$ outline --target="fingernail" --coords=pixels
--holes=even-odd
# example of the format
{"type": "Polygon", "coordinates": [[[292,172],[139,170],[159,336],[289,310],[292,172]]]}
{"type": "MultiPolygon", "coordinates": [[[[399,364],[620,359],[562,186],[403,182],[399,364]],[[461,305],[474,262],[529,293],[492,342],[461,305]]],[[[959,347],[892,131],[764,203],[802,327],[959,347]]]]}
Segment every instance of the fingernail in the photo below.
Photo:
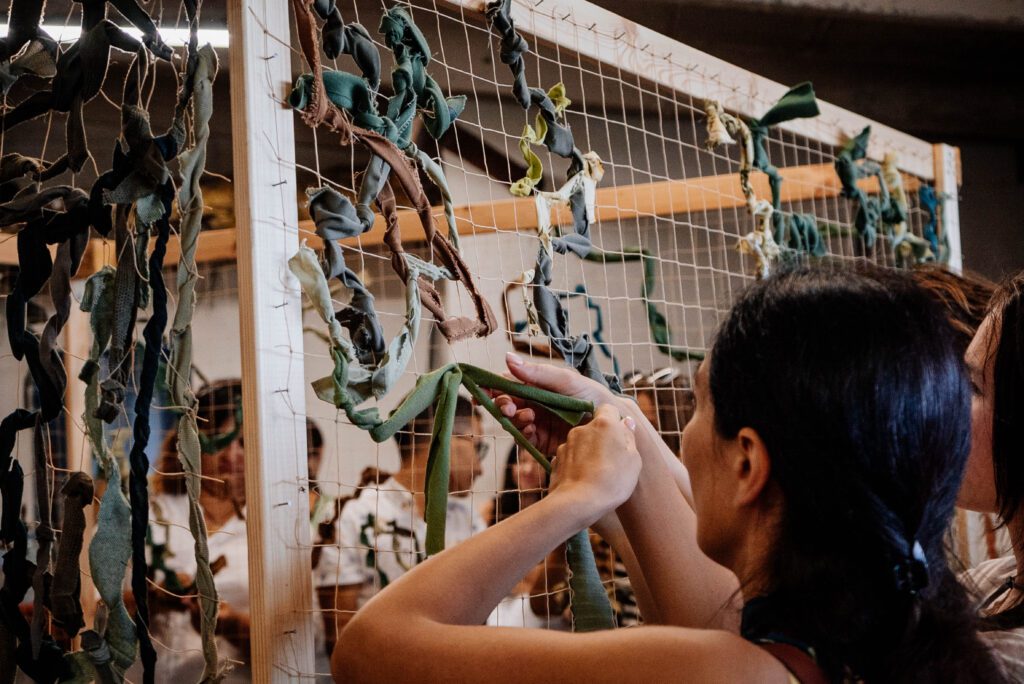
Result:
{"type": "Polygon", "coordinates": [[[631,416],[626,416],[623,421],[627,428],[632,431],[636,431],[636,422],[631,416]]]}
{"type": "Polygon", "coordinates": [[[524,359],[519,355],[512,352],[506,352],[506,359],[509,364],[516,366],[520,366],[525,363],[524,359]]]}

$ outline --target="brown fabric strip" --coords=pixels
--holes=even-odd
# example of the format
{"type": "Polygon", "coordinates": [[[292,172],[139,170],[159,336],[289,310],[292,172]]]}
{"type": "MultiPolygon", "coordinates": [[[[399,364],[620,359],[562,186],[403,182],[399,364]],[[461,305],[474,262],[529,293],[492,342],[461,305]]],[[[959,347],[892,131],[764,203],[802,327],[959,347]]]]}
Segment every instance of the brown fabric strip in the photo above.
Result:
{"type": "Polygon", "coordinates": [[[51,589],[51,602],[54,619],[60,623],[69,636],[74,637],[84,625],[83,613],[80,601],[80,571],[79,560],[82,549],[86,522],[84,508],[92,503],[94,492],[93,479],[85,472],[73,472],[68,478],[61,490],[64,497],[62,527],[59,541],[55,568],[51,589]]]}
{"type": "Polygon", "coordinates": [[[43,425],[41,415],[36,420],[34,431],[35,459],[34,463],[38,518],[38,524],[35,534],[37,542],[36,565],[32,581],[34,597],[31,636],[32,658],[39,659],[48,612],[45,608],[46,586],[50,568],[52,546],[54,538],[51,516],[51,503],[49,481],[49,472],[43,435],[43,425]]]}

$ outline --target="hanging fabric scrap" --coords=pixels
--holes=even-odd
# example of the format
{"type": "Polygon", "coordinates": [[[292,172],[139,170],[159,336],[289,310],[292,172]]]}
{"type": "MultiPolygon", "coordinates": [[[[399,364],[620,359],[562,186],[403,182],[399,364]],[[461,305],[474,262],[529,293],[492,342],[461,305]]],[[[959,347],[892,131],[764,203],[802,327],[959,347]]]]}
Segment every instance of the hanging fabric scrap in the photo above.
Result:
{"type": "MultiPolygon", "coordinates": [[[[340,196],[331,198],[340,216],[348,219],[344,232],[360,234],[372,229],[375,217],[371,205],[376,202],[389,228],[385,242],[392,251],[392,266],[401,279],[407,280],[409,275],[398,228],[399,218],[392,185],[396,181],[411,202],[423,228],[426,240],[439,258],[449,278],[464,283],[476,308],[476,320],[446,315],[439,293],[431,282],[420,282],[420,295],[424,305],[437,318],[439,328],[448,341],[489,334],[497,327],[494,316],[457,249],[458,240],[450,192],[441,167],[413,144],[410,136],[417,111],[426,130],[435,138],[442,136],[465,107],[465,97],[444,97],[437,83],[426,72],[431,53],[424,37],[404,8],[387,9],[380,25],[384,40],[396,59],[391,78],[394,90],[384,115],[378,113],[375,100],[376,87],[364,69],[363,78],[343,71],[322,70],[313,9],[307,0],[292,0],[303,54],[312,72],[299,77],[288,101],[311,127],[324,125],[341,134],[343,145],[358,139],[372,155],[352,210],[343,205],[351,201],[340,196]],[[415,168],[421,168],[442,193],[449,232],[447,239],[435,230],[430,206],[415,168]]],[[[372,328],[372,319],[365,318],[364,333],[372,328]]],[[[367,350],[379,351],[379,341],[374,342],[367,350]]],[[[333,270],[340,262],[329,253],[333,270]]]]}
{"type": "Polygon", "coordinates": [[[754,256],[757,277],[766,277],[777,259],[804,254],[817,257],[824,256],[827,250],[820,234],[816,218],[809,214],[798,214],[781,211],[781,187],[784,179],[778,169],[770,162],[766,146],[767,137],[771,127],[789,120],[817,116],[819,112],[812,85],[808,82],[797,85],[789,91],[760,119],[742,119],[725,112],[720,103],[713,100],[705,101],[708,137],[705,145],[710,151],[721,145],[740,143],[740,185],[749,213],[756,221],[755,229],[743,237],[738,244],[740,252],[754,256]],[[772,201],[757,198],[750,175],[754,168],[763,171],[768,177],[772,201]]]}
{"type": "MultiPolygon", "coordinates": [[[[427,554],[434,554],[443,549],[448,490],[449,451],[456,395],[461,384],[544,468],[550,468],[548,461],[501,413],[480,387],[485,387],[529,399],[548,408],[572,425],[578,424],[585,413],[592,411],[592,405],[507,380],[489,372],[464,364],[452,364],[420,377],[416,389],[386,421],[381,418],[376,408],[358,409],[377,389],[385,391],[404,368],[412,351],[419,322],[419,306],[413,276],[407,287],[407,324],[392,343],[381,367],[367,368],[359,363],[352,345],[343,335],[341,326],[333,314],[326,276],[313,251],[304,246],[289,261],[289,266],[319,315],[328,326],[334,370],[331,375],[313,383],[317,396],[344,411],[354,425],[369,432],[374,441],[385,441],[427,407],[436,403],[437,408],[428,461],[426,518],[427,524],[427,554]]],[[[434,267],[408,256],[411,272],[434,267]]],[[[573,564],[582,582],[589,575],[574,557],[573,564]]],[[[588,608],[582,605],[577,608],[587,614],[588,608]]],[[[428,274],[439,278],[442,274],[435,271],[428,274]]],[[[595,610],[599,615],[604,609],[599,605],[595,610]]]]}

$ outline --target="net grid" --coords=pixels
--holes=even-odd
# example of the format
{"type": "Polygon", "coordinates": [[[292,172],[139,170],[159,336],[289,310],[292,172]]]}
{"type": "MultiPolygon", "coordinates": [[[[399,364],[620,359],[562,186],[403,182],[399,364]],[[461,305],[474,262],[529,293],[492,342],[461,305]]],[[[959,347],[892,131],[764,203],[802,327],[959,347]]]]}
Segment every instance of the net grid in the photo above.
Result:
{"type": "MultiPolygon", "coordinates": [[[[739,167],[735,148],[706,151],[702,103],[682,90],[652,83],[617,66],[587,59],[578,48],[585,32],[624,42],[667,69],[683,70],[688,78],[718,84],[728,109],[730,95],[768,108],[774,103],[723,81],[699,62],[685,63],[630,42],[627,33],[604,32],[598,24],[577,21],[571,7],[562,9],[549,0],[515,4],[530,16],[517,27],[532,43],[527,58],[528,83],[539,88],[565,82],[572,103],[565,117],[582,149],[598,151],[606,168],[600,189],[736,175],[739,167]],[[566,39],[549,47],[534,40],[539,22],[556,22],[565,29],[566,39]]],[[[594,246],[619,256],[635,244],[650,250],[656,265],[657,286],[647,299],[667,315],[674,335],[689,348],[704,349],[732,298],[751,278],[751,263],[735,250],[735,243],[752,225],[737,182],[727,191],[703,188],[696,208],[672,216],[597,201],[596,210],[618,210],[619,216],[593,225],[594,246]]],[[[446,94],[467,93],[471,104],[436,148],[427,148],[448,175],[457,204],[486,205],[509,200],[508,188],[521,165],[518,130],[531,119],[508,96],[510,81],[498,59],[497,38],[480,16],[470,16],[465,8],[425,0],[404,5],[424,32],[434,52],[430,70],[446,94]],[[481,157],[482,168],[463,159],[481,157]],[[505,163],[492,168],[496,153],[505,163]]],[[[666,437],[679,443],[693,363],[674,362],[655,348],[644,316],[635,314],[644,301],[636,284],[642,272],[638,261],[599,265],[555,255],[553,293],[570,296],[580,284],[603,313],[608,348],[622,370],[636,379],[625,390],[651,403],[652,419],[666,437]],[[666,384],[663,368],[675,371],[666,384]]],[[[308,388],[303,410],[293,410],[295,420],[311,420],[326,432],[319,470],[294,480],[300,494],[310,489],[329,500],[373,489],[378,496],[405,492],[379,481],[361,485],[360,472],[366,467],[396,471],[398,456],[392,444],[374,445],[337,410],[319,401],[308,388]]],[[[538,239],[534,230],[510,230],[475,222],[470,214],[456,216],[466,259],[491,304],[499,302],[504,290],[532,267],[538,239]]],[[[229,377],[241,371],[225,323],[237,315],[237,273],[232,265],[202,266],[196,330],[224,352],[197,359],[197,368],[213,377],[229,377]]],[[[401,381],[380,405],[390,409],[418,377],[452,359],[499,371],[515,334],[507,328],[489,338],[448,345],[436,331],[434,317],[425,311],[420,344],[401,381]]],[[[330,185],[353,199],[358,193],[360,172],[367,156],[337,145],[332,136],[309,132],[296,116],[295,131],[300,143],[294,163],[300,189],[330,185]]],[[[389,257],[369,234],[342,246],[364,283],[375,293],[386,337],[392,335],[405,319],[401,285],[389,267],[389,257]]],[[[479,476],[465,498],[472,510],[497,507],[502,494],[514,493],[522,506],[524,493],[502,483],[512,440],[486,417],[480,437],[490,447],[479,476]]],[[[547,628],[565,628],[556,598],[568,591],[558,584],[564,563],[554,556],[546,560],[520,596],[520,606],[505,607],[510,623],[526,622],[531,612],[547,628]]],[[[838,147],[775,128],[769,136],[768,152],[781,171],[797,166],[831,163],[838,147]]],[[[809,197],[783,206],[787,211],[804,212],[849,229],[853,221],[851,204],[823,186],[809,197]]],[[[304,317],[302,349],[304,384],[323,374],[331,358],[312,318],[304,317]]],[[[378,13],[390,3],[355,3],[339,5],[346,22],[360,22],[361,13],[386,66],[391,52],[374,31],[378,13]]],[[[282,50],[265,58],[291,58],[294,75],[305,71],[294,37],[264,26],[264,31],[282,50]]],[[[579,297],[567,302],[569,328],[574,334],[595,329],[594,314],[579,297]]],[[[259,227],[317,242],[309,223],[288,226],[280,217],[266,216],[259,227]]],[[[564,161],[539,148],[546,172],[542,189],[551,190],[564,180],[564,161]]],[[[449,311],[472,317],[474,309],[464,293],[452,286],[444,294],[449,311]]],[[[852,235],[827,235],[830,255],[855,258],[852,235]]],[[[47,432],[50,492],[70,469],[54,462],[58,449],[47,432]]],[[[911,192],[908,224],[913,233],[921,236],[927,215],[911,192]]],[[[341,608],[314,605],[309,612],[318,619],[349,614],[341,608]]],[[[290,673],[307,677],[326,676],[325,649],[320,644],[316,671],[290,673]]],[[[881,236],[874,259],[894,266],[886,236],[881,236]]],[[[109,79],[100,99],[117,108],[116,79],[109,79]]],[[[532,209],[514,206],[514,223],[533,225],[532,209]]],[[[268,77],[266,87],[268,106],[280,106],[279,89],[268,77]]],[[[820,117],[814,126],[831,133],[843,125],[839,119],[820,117]]],[[[509,313],[515,321],[526,317],[521,304],[512,296],[509,313]]],[[[610,572],[601,578],[612,595],[622,579],[610,572]]],[[[346,304],[348,295],[334,287],[331,297],[336,308],[346,304]]],[[[49,113],[40,156],[46,155],[53,115],[49,113]]],[[[315,540],[302,553],[333,547],[330,542],[315,540]]],[[[148,105],[158,87],[154,76],[144,96],[148,105]]],[[[426,260],[431,250],[410,245],[408,250],[426,260]]],[[[410,530],[418,525],[413,508],[404,519],[410,530]]],[[[287,150],[274,150],[284,168],[290,156],[287,150]]],[[[613,360],[598,354],[600,366],[609,371],[613,360]]],[[[377,550],[373,545],[355,544],[359,554],[377,550]]],[[[350,68],[350,60],[333,60],[332,68],[350,68]]],[[[181,408],[167,404],[155,405],[157,413],[181,408]]],[[[674,199],[685,187],[673,184],[668,193],[674,199]]],[[[428,442],[430,431],[416,431],[414,436],[428,442]]],[[[380,101],[389,90],[386,68],[380,101]]],[[[175,270],[167,269],[164,281],[174,283],[175,270]]],[[[84,463],[85,441],[80,442],[79,466],[84,463]]],[[[204,479],[224,485],[223,478],[204,475],[204,479]]],[[[103,248],[115,261],[111,242],[103,248]]],[[[157,642],[158,647],[173,652],[174,646],[157,642]]],[[[399,210],[414,209],[400,199],[399,210]]],[[[126,407],[121,418],[130,426],[126,407]]],[[[79,433],[85,427],[71,418],[79,433]]],[[[27,447],[19,437],[18,453],[27,447]]]]}

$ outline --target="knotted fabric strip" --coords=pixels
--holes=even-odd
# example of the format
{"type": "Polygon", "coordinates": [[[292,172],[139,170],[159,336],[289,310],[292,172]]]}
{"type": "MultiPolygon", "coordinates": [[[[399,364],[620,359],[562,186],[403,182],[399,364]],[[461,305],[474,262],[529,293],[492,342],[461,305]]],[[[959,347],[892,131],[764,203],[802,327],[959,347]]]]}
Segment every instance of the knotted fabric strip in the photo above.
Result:
{"type": "Polygon", "coordinates": [[[888,192],[888,200],[882,207],[881,219],[891,240],[897,267],[908,267],[912,265],[934,261],[938,252],[937,239],[935,245],[926,237],[920,237],[912,233],[907,225],[908,211],[908,200],[902,175],[898,170],[896,153],[888,152],[884,157],[881,169],[881,174],[888,192]]]}
{"type": "Polygon", "coordinates": [[[178,194],[178,205],[181,213],[180,230],[180,254],[177,271],[177,307],[171,328],[170,361],[167,367],[167,379],[172,404],[184,409],[178,423],[178,456],[186,476],[187,495],[189,503],[189,529],[194,538],[197,569],[196,578],[201,616],[200,623],[204,661],[203,682],[217,682],[224,677],[224,669],[218,662],[215,632],[218,609],[218,599],[210,565],[206,526],[199,500],[201,479],[201,449],[196,414],[197,400],[189,385],[192,372],[192,323],[196,300],[195,290],[199,277],[196,261],[196,253],[201,225],[203,202],[200,180],[205,168],[210,119],[213,105],[212,89],[218,66],[216,54],[211,46],[205,45],[195,53],[192,104],[192,136],[194,146],[178,154],[180,184],[178,194]]]}
{"type": "Polygon", "coordinates": [[[781,211],[781,184],[783,179],[777,168],[770,164],[765,145],[766,138],[771,126],[794,118],[816,116],[818,111],[813,89],[808,82],[792,88],[762,119],[746,122],[725,112],[717,101],[709,100],[705,102],[708,136],[706,145],[709,150],[723,144],[740,143],[740,182],[749,213],[757,220],[756,228],[741,239],[738,245],[741,252],[755,257],[756,273],[759,277],[766,277],[772,266],[780,257],[790,259],[799,258],[804,254],[816,257],[825,256],[827,250],[820,233],[816,217],[811,214],[799,214],[781,211]],[[772,197],[771,202],[757,199],[749,175],[756,168],[768,174],[772,197]]]}
{"type": "Polygon", "coordinates": [[[342,54],[350,54],[362,72],[364,77],[374,91],[378,89],[380,80],[381,70],[379,53],[368,32],[361,24],[355,23],[345,25],[342,15],[334,0],[314,0],[312,7],[321,20],[325,22],[321,34],[321,41],[324,52],[329,59],[335,59],[342,54]]]}
{"type": "Polygon", "coordinates": [[[32,656],[34,660],[39,660],[48,615],[46,600],[51,573],[52,555],[52,548],[55,537],[52,525],[52,504],[46,446],[44,442],[41,416],[37,416],[37,420],[34,429],[34,481],[36,493],[37,523],[35,534],[37,544],[35,570],[32,581],[33,595],[33,609],[31,631],[32,656]]]}
{"type": "Polygon", "coordinates": [[[158,234],[154,250],[148,259],[153,308],[151,316],[143,331],[145,343],[141,374],[134,407],[133,441],[129,457],[130,466],[129,487],[131,510],[132,572],[131,580],[132,592],[136,605],[135,620],[146,684],[153,683],[156,654],[149,635],[148,589],[147,585],[148,571],[145,549],[149,512],[148,474],[149,462],[146,452],[150,436],[150,408],[160,363],[164,330],[167,324],[167,293],[163,278],[163,264],[170,231],[170,197],[166,205],[166,215],[157,221],[158,234]]]}
{"type": "Polygon", "coordinates": [[[327,186],[311,192],[309,200],[309,213],[316,227],[316,234],[322,239],[326,261],[325,275],[328,280],[335,278],[352,293],[350,303],[332,315],[349,331],[355,352],[355,358],[361,363],[375,363],[383,353],[385,344],[382,330],[374,305],[374,297],[354,272],[347,267],[341,247],[337,240],[361,235],[365,229],[349,199],[327,186]]]}
{"type": "Polygon", "coordinates": [[[363,429],[368,429],[380,421],[376,409],[358,410],[357,406],[372,397],[379,398],[384,397],[404,371],[412,358],[420,327],[421,316],[419,283],[425,279],[434,280],[448,276],[446,272],[409,254],[402,256],[408,263],[406,285],[406,320],[401,330],[390,343],[377,363],[366,363],[360,360],[358,346],[344,337],[341,324],[332,309],[332,303],[326,275],[312,250],[304,245],[289,261],[289,267],[319,316],[328,326],[331,351],[335,366],[332,374],[313,383],[314,390],[321,399],[343,410],[352,422],[363,429]]]}
{"type": "MultiPolygon", "coordinates": [[[[38,29],[36,37],[23,44],[23,48],[10,59],[4,58],[0,60],[0,91],[6,95],[16,82],[24,75],[30,75],[42,78],[53,78],[56,71],[57,43],[44,32],[38,29]]],[[[2,43],[5,39],[0,39],[0,53],[5,52],[2,43]]],[[[9,24],[8,37],[13,26],[9,24]]]]}
{"type": "Polygon", "coordinates": [[[122,490],[122,480],[118,462],[108,452],[105,462],[100,463],[107,481],[106,491],[101,501],[96,531],[89,547],[90,572],[94,584],[102,599],[108,613],[105,630],[99,634],[105,641],[112,655],[111,666],[117,677],[117,681],[123,681],[124,673],[135,661],[137,654],[137,641],[134,623],[124,604],[122,587],[131,553],[131,512],[129,503],[122,490]]]}
{"type": "Polygon", "coordinates": [[[0,651],[6,656],[0,660],[0,681],[13,682],[19,669],[37,682],[53,682],[67,674],[67,670],[60,656],[61,648],[48,636],[42,641],[38,658],[33,656],[29,623],[18,608],[32,584],[35,566],[27,560],[28,530],[20,516],[24,483],[24,473],[18,459],[11,457],[17,432],[37,425],[41,414],[17,408],[0,422],[0,502],[3,506],[0,521],[0,541],[10,546],[3,558],[4,583],[0,591],[0,651]],[[8,657],[12,650],[15,657],[8,657]]]}
{"type": "Polygon", "coordinates": [[[841,196],[856,200],[857,208],[854,223],[860,239],[853,241],[857,252],[870,254],[873,250],[877,237],[878,223],[882,220],[882,206],[888,203],[889,192],[879,164],[866,158],[871,126],[867,126],[841,149],[834,163],[836,171],[842,185],[841,196]],[[857,180],[875,175],[878,180],[882,199],[869,195],[857,185],[857,180]]]}
{"type": "Polygon", "coordinates": [[[75,637],[84,625],[83,613],[80,601],[81,583],[79,560],[83,546],[86,523],[84,508],[93,503],[94,489],[92,478],[85,472],[72,472],[60,490],[63,496],[63,519],[50,595],[53,617],[70,637],[75,637]]]}
{"type": "Polygon", "coordinates": [[[566,95],[563,83],[558,83],[546,92],[540,89],[530,89],[530,101],[538,107],[534,125],[526,124],[519,143],[519,148],[527,164],[527,172],[524,177],[514,182],[510,188],[511,194],[519,196],[528,196],[540,183],[543,177],[543,165],[540,159],[531,149],[531,145],[543,143],[549,151],[560,156],[573,159],[572,169],[583,168],[582,154],[575,148],[572,132],[559,121],[564,115],[564,111],[572,103],[566,95]]]}
{"type": "Polygon", "coordinates": [[[173,189],[167,162],[177,155],[180,143],[184,138],[183,121],[176,119],[169,132],[158,137],[153,135],[148,114],[141,104],[141,87],[149,70],[148,56],[141,48],[126,75],[121,109],[122,137],[128,149],[122,149],[119,141],[116,147],[112,172],[106,175],[113,187],[102,189],[102,203],[114,205],[114,224],[118,265],[114,288],[115,315],[109,353],[109,375],[101,383],[103,398],[99,408],[99,417],[109,424],[120,413],[131,372],[130,354],[138,308],[145,306],[148,297],[146,256],[150,227],[169,213],[168,209],[173,189]],[[134,229],[129,226],[129,210],[135,214],[134,229]]]}
{"type": "Polygon", "coordinates": [[[588,334],[574,335],[569,332],[568,314],[559,296],[550,290],[553,253],[565,254],[571,252],[584,259],[592,249],[590,226],[595,217],[596,184],[603,175],[603,165],[595,153],[587,153],[583,169],[569,179],[557,192],[534,191],[538,237],[540,245],[532,279],[533,305],[527,307],[528,320],[536,320],[540,331],[548,337],[551,345],[567,363],[581,373],[616,391],[620,390],[617,376],[606,376],[601,372],[593,353],[594,347],[588,334]],[[563,236],[555,236],[551,221],[551,211],[559,205],[571,206],[574,222],[573,231],[563,236]]]}
{"type": "MultiPolygon", "coordinates": [[[[405,262],[402,256],[396,204],[389,185],[395,178],[411,202],[423,226],[425,237],[451,275],[465,284],[477,313],[477,321],[461,318],[448,318],[441,304],[439,295],[430,283],[423,283],[421,289],[424,304],[438,320],[439,328],[448,341],[489,334],[496,328],[496,321],[456,248],[434,229],[430,206],[418,177],[400,148],[409,150],[411,123],[418,103],[433,114],[423,120],[431,134],[441,135],[461,110],[458,98],[445,99],[426,80],[425,67],[429,60],[429,49],[405,11],[393,10],[386,14],[381,26],[386,32],[385,40],[395,53],[398,64],[393,72],[396,93],[389,101],[388,117],[377,115],[371,88],[355,75],[322,71],[316,36],[316,25],[309,0],[292,0],[302,51],[312,73],[298,79],[289,102],[302,113],[303,120],[313,128],[324,124],[341,135],[343,145],[358,139],[376,159],[372,158],[362,184],[356,209],[365,232],[372,226],[373,216],[369,206],[375,198],[388,224],[389,237],[385,241],[393,251],[392,264],[399,276],[405,280],[405,262]],[[332,89],[325,88],[325,80],[331,81],[332,89]]],[[[454,217],[449,215],[449,228],[454,224],[454,217]]]]}
{"type": "Polygon", "coordinates": [[[16,237],[20,268],[18,277],[7,301],[7,320],[9,340],[14,357],[26,360],[34,382],[38,388],[43,422],[48,422],[58,416],[61,411],[66,380],[65,372],[56,349],[56,342],[70,312],[70,279],[79,267],[87,242],[89,225],[86,219],[86,196],[82,191],[68,186],[58,186],[37,192],[26,191],[0,207],[0,226],[25,223],[16,237]],[[29,301],[40,292],[48,279],[56,313],[47,321],[40,340],[26,328],[26,314],[29,301]],[[58,244],[56,271],[47,244],[58,244]],[[54,210],[59,205],[64,210],[54,210]]]}
{"type": "MultiPolygon", "coordinates": [[[[146,163],[137,164],[137,168],[147,168],[149,182],[141,178],[136,185],[153,191],[136,198],[136,213],[145,230],[149,230],[148,219],[156,215],[156,206],[161,213],[154,223],[157,229],[157,240],[148,265],[153,308],[151,316],[143,331],[145,346],[141,374],[135,404],[134,439],[129,457],[131,469],[129,483],[132,518],[132,566],[131,587],[136,606],[135,621],[143,667],[144,684],[154,684],[157,655],[149,635],[148,572],[146,553],[146,538],[148,530],[149,504],[148,480],[149,462],[146,452],[150,437],[150,408],[159,370],[164,332],[168,322],[167,303],[168,298],[163,276],[164,260],[170,233],[170,216],[175,191],[166,163],[177,154],[185,139],[185,119],[199,75],[198,20],[198,5],[186,3],[190,30],[190,37],[183,81],[170,131],[159,138],[150,137],[151,141],[144,149],[146,163]],[[139,205],[155,205],[153,214],[140,215],[139,205]]],[[[110,194],[116,195],[134,176],[129,174],[110,194]]],[[[139,120],[145,123],[146,117],[140,116],[139,120]]]]}
{"type": "Polygon", "coordinates": [[[927,214],[927,220],[923,229],[923,236],[931,245],[933,252],[941,263],[948,263],[950,254],[947,234],[945,230],[939,230],[939,199],[933,187],[923,184],[919,187],[918,194],[919,205],[927,214]]]}
{"type": "Polygon", "coordinates": [[[397,124],[401,123],[399,130],[399,139],[395,141],[399,148],[404,148],[411,138],[411,121],[417,109],[421,110],[424,127],[433,138],[439,139],[463,110],[468,99],[464,96],[445,97],[439,86],[426,70],[431,58],[430,49],[425,37],[404,8],[395,6],[384,11],[379,29],[385,43],[394,54],[395,64],[392,73],[393,96],[389,98],[388,117],[397,124]]]}
{"type": "MultiPolygon", "coordinates": [[[[78,41],[58,55],[50,90],[36,92],[21,102],[12,110],[0,116],[0,130],[7,130],[51,111],[68,112],[66,127],[67,150],[65,155],[51,164],[44,173],[44,177],[54,176],[66,170],[80,171],[90,156],[86,141],[82,107],[100,92],[107,72],[110,48],[115,48],[128,53],[146,52],[143,44],[103,17],[101,1],[99,17],[86,6],[83,10],[82,31],[78,41]]],[[[161,43],[160,57],[170,58],[170,49],[161,43]]],[[[153,35],[159,40],[154,26],[153,35]]]]}
{"type": "Polygon", "coordinates": [[[44,32],[39,28],[43,17],[44,0],[12,0],[9,7],[7,33],[0,41],[0,61],[7,61],[16,57],[29,42],[45,40],[52,44],[55,42],[44,32]]]}
{"type": "Polygon", "coordinates": [[[786,93],[759,119],[748,118],[746,122],[751,134],[751,143],[753,150],[753,155],[750,161],[753,167],[762,171],[768,176],[772,195],[772,205],[777,211],[780,206],[780,195],[783,178],[776,167],[770,162],[765,144],[771,127],[797,118],[813,118],[820,114],[812,84],[808,81],[793,87],[786,93]]]}
{"type": "Polygon", "coordinates": [[[511,9],[511,0],[493,0],[487,4],[485,12],[491,27],[500,37],[500,60],[509,67],[513,77],[512,94],[523,109],[527,109],[530,104],[530,92],[526,81],[523,55],[529,51],[529,46],[526,40],[516,31],[514,22],[510,15],[511,9]]]}

